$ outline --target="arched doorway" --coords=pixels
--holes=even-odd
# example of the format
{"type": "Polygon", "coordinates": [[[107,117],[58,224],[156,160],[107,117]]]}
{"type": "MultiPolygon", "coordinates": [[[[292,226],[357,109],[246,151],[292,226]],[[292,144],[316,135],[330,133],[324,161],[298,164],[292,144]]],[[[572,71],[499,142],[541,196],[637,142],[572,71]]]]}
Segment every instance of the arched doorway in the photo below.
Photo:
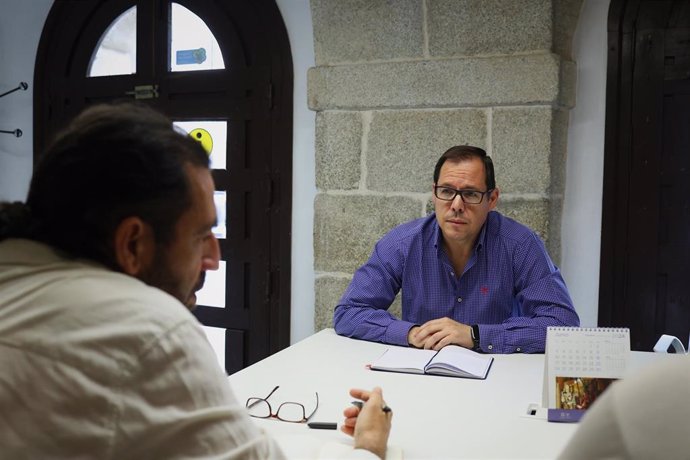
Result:
{"type": "Polygon", "coordinates": [[[37,52],[34,113],[35,152],[38,157],[53,134],[83,107],[97,102],[136,98],[163,111],[187,131],[202,130],[213,139],[212,164],[219,215],[224,217],[217,228],[223,263],[220,271],[209,275],[209,292],[202,292],[196,314],[210,335],[220,336],[225,345],[219,351],[229,374],[289,345],[290,309],[290,246],[292,154],[292,63],[287,34],[278,9],[272,0],[246,2],[201,0],[112,0],[104,1],[56,2],[49,13],[37,52]]]}
{"type": "Polygon", "coordinates": [[[631,328],[632,349],[649,351],[662,333],[676,335],[687,344],[690,327],[690,284],[687,277],[690,270],[690,0],[612,0],[609,13],[609,60],[607,82],[607,101],[599,323],[603,326],[626,326],[631,328]]]}

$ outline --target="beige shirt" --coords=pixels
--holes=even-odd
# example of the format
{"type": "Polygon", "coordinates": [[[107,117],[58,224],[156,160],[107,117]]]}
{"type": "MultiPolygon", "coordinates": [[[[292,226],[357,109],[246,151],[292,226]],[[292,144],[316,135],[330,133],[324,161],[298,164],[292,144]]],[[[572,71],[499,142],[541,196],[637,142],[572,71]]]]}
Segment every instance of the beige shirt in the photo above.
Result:
{"type": "Polygon", "coordinates": [[[647,368],[641,373],[615,383],[603,394],[587,412],[574,436],[560,455],[560,459],[649,459],[660,458],[672,460],[690,458],[690,356],[673,356],[647,368]]]}
{"type": "Polygon", "coordinates": [[[131,277],[113,272],[93,264],[64,260],[46,246],[24,240],[6,240],[0,244],[0,458],[63,459],[91,458],[106,459],[162,458],[282,458],[282,453],[276,443],[254,425],[242,405],[237,402],[197,321],[185,307],[174,298],[131,277]]]}

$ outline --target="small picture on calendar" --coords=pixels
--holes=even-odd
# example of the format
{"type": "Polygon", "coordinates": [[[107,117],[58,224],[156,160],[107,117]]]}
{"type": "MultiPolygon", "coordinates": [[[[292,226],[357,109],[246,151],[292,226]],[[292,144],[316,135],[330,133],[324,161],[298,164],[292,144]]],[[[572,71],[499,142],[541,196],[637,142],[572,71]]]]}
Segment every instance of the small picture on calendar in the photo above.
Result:
{"type": "Polygon", "coordinates": [[[576,409],[583,410],[588,408],[594,401],[611,383],[618,379],[612,378],[569,377],[556,377],[556,388],[557,392],[556,405],[556,409],[576,409]]]}

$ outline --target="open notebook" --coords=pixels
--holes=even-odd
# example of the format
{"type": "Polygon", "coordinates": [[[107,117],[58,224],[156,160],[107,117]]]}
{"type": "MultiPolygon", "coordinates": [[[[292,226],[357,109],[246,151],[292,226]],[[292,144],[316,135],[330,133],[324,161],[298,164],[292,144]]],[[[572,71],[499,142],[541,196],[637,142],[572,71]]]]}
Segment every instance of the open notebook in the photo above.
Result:
{"type": "Polygon", "coordinates": [[[449,345],[438,351],[403,347],[390,347],[369,366],[373,370],[420,374],[427,374],[479,379],[486,379],[494,357],[475,352],[466,348],[454,345],[449,345]]]}

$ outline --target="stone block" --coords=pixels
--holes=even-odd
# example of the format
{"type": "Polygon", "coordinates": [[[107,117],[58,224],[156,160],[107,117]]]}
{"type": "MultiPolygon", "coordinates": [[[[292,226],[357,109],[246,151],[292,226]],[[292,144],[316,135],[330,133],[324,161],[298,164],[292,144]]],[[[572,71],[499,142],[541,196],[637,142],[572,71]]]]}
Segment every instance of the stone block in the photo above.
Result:
{"type": "Polygon", "coordinates": [[[554,110],[550,107],[533,107],[503,108],[493,109],[492,120],[492,157],[494,164],[497,184],[503,193],[518,194],[529,193],[546,195],[551,187],[552,123],[554,110]]]}
{"type": "Polygon", "coordinates": [[[368,259],[376,242],[386,233],[398,224],[420,217],[423,204],[421,200],[407,197],[391,196],[341,195],[317,194],[315,201],[314,226],[314,261],[315,271],[351,273],[368,259]]]}
{"type": "Polygon", "coordinates": [[[485,109],[460,109],[462,110],[407,111],[388,111],[374,112],[369,132],[366,158],[367,172],[367,189],[385,192],[397,191],[430,193],[433,181],[433,169],[439,157],[451,146],[465,144],[486,147],[487,119],[485,109]]]}
{"type": "Polygon", "coordinates": [[[371,0],[311,0],[312,21],[314,33],[314,43],[315,59],[317,66],[343,62],[357,62],[375,60],[385,60],[416,57],[422,57],[424,43],[422,2],[418,0],[399,0],[393,1],[371,0]]]}
{"type": "Polygon", "coordinates": [[[432,193],[429,193],[429,197],[425,204],[425,215],[427,215],[431,214],[435,212],[435,207],[433,202],[433,198],[431,194],[432,193]]]}
{"type": "Polygon", "coordinates": [[[560,195],[554,197],[550,197],[549,204],[549,230],[550,236],[546,244],[547,249],[553,261],[558,265],[560,265],[561,259],[561,239],[562,221],[563,199],[560,195]]]}
{"type": "Polygon", "coordinates": [[[583,4],[583,0],[553,0],[553,52],[567,59],[572,59],[572,41],[583,4]]]}
{"type": "Polygon", "coordinates": [[[507,216],[519,221],[533,230],[541,237],[551,258],[556,265],[560,265],[561,249],[561,236],[560,238],[562,211],[562,198],[556,198],[542,199],[510,198],[500,202],[497,210],[507,216]]]}
{"type": "Polygon", "coordinates": [[[576,102],[577,67],[576,63],[571,61],[563,60],[562,59],[560,67],[560,92],[557,103],[553,105],[569,109],[574,107],[576,102]]]}
{"type": "Polygon", "coordinates": [[[339,189],[346,190],[359,188],[361,172],[361,157],[362,117],[360,112],[328,112],[317,112],[316,121],[315,146],[316,166],[316,187],[322,190],[339,189]]]}
{"type": "Polygon", "coordinates": [[[552,115],[551,132],[551,177],[550,196],[553,198],[562,198],[565,191],[565,185],[569,119],[569,111],[565,110],[554,110],[552,115]]]}
{"type": "Polygon", "coordinates": [[[327,328],[333,327],[333,315],[335,307],[350,282],[351,278],[342,276],[334,276],[322,275],[316,277],[315,284],[315,309],[314,320],[315,332],[327,328]]]}
{"type": "Polygon", "coordinates": [[[308,102],[311,109],[317,111],[332,109],[359,110],[382,108],[431,108],[504,105],[539,104],[550,105],[560,103],[561,60],[558,56],[548,53],[512,56],[477,57],[430,61],[393,62],[311,68],[308,72],[308,102]]]}
{"type": "Polygon", "coordinates": [[[447,56],[489,54],[506,54],[538,50],[550,52],[552,39],[552,9],[551,0],[429,0],[427,4],[429,52],[432,56],[447,56]]]}
{"type": "Polygon", "coordinates": [[[513,219],[525,225],[537,233],[544,242],[552,257],[551,249],[553,244],[557,249],[559,246],[560,236],[553,234],[551,226],[551,216],[552,212],[550,200],[545,198],[534,198],[502,197],[496,209],[504,215],[513,219]]]}

